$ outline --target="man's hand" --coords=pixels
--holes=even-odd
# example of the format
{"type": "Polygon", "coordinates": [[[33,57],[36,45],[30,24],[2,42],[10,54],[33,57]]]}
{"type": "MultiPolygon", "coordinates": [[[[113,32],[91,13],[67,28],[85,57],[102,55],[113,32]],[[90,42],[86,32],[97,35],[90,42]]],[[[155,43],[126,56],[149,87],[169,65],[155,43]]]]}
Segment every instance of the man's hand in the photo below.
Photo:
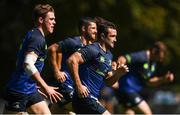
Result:
{"type": "Polygon", "coordinates": [[[58,92],[55,90],[59,88],[57,87],[47,86],[45,89],[46,94],[49,98],[51,103],[55,103],[53,102],[57,103],[59,99],[60,101],[63,96],[64,95],[62,95],[58,92]]]}
{"type": "Polygon", "coordinates": [[[66,78],[66,76],[65,72],[61,71],[59,71],[55,72],[55,76],[54,74],[55,78],[59,81],[58,82],[64,83],[62,82],[65,82],[66,78]]]}
{"type": "Polygon", "coordinates": [[[42,92],[42,88],[40,86],[36,86],[36,87],[38,91],[44,98],[48,99],[48,97],[44,92],[43,90],[42,92]]]}
{"type": "Polygon", "coordinates": [[[129,72],[129,67],[128,69],[127,65],[123,64],[118,64],[116,72],[118,73],[122,73],[120,74],[123,75],[128,72],[129,72]]]}
{"type": "Polygon", "coordinates": [[[169,71],[168,71],[165,76],[165,82],[172,82],[174,79],[174,74],[169,71]]]}
{"type": "Polygon", "coordinates": [[[87,87],[83,85],[82,85],[78,87],[77,86],[77,91],[79,99],[80,98],[84,98],[88,96],[89,95],[89,91],[87,87]]]}

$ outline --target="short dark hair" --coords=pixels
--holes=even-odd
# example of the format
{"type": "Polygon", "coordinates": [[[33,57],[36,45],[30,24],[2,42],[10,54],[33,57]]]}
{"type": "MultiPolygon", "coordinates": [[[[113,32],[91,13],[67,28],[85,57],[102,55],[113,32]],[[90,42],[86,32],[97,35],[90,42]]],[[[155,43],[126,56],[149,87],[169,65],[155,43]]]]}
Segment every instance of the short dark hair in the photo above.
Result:
{"type": "Polygon", "coordinates": [[[107,36],[108,32],[109,27],[110,28],[115,29],[117,29],[115,24],[109,21],[101,23],[99,23],[97,25],[97,37],[99,38],[100,37],[102,33],[106,36],[107,36]]]}
{"type": "Polygon", "coordinates": [[[33,11],[32,17],[34,22],[36,23],[39,17],[41,17],[45,18],[47,13],[50,12],[54,12],[54,10],[52,6],[48,4],[39,4],[37,5],[36,5],[33,11]]]}
{"type": "Polygon", "coordinates": [[[83,26],[88,27],[90,23],[91,22],[92,22],[96,23],[94,19],[90,17],[84,17],[79,20],[78,28],[80,35],[82,32],[82,30],[81,30],[83,26]]]}

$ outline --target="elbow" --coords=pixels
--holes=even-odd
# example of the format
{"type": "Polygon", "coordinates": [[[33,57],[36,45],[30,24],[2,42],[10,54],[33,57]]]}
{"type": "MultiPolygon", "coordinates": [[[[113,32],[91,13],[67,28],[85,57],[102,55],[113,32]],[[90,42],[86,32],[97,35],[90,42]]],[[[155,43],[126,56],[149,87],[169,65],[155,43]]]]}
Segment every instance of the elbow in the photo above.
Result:
{"type": "Polygon", "coordinates": [[[75,63],[75,61],[73,57],[71,55],[67,60],[66,62],[68,66],[69,67],[75,63]]]}
{"type": "Polygon", "coordinates": [[[24,62],[23,67],[26,73],[30,76],[31,76],[36,73],[38,72],[38,71],[34,64],[26,63],[25,64],[24,62]]]}
{"type": "Polygon", "coordinates": [[[72,67],[70,69],[78,68],[78,65],[83,63],[83,62],[79,54],[79,53],[76,52],[70,56],[67,60],[66,63],[68,66],[68,67],[72,67]]]}
{"type": "Polygon", "coordinates": [[[58,50],[58,43],[57,45],[56,43],[48,47],[48,51],[50,54],[54,53],[58,51],[57,48],[58,50]]]}

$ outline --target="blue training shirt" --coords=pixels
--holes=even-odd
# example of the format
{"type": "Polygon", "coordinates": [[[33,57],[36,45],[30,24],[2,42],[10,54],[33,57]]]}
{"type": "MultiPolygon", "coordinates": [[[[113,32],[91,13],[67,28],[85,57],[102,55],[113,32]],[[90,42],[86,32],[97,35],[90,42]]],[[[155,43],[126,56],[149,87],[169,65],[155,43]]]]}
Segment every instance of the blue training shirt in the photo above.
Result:
{"type": "Polygon", "coordinates": [[[37,81],[33,80],[32,76],[29,76],[25,71],[23,67],[25,57],[25,53],[28,52],[35,52],[38,56],[37,61],[36,59],[35,65],[39,72],[41,72],[44,65],[44,61],[46,57],[47,51],[47,45],[44,37],[40,31],[36,28],[34,28],[26,34],[24,39],[21,45],[17,56],[16,69],[15,71],[12,75],[10,80],[7,85],[7,89],[13,91],[24,94],[30,94],[36,91],[36,82],[37,81]]]}
{"type": "Polygon", "coordinates": [[[101,49],[98,42],[96,42],[94,43],[86,46],[79,51],[82,55],[82,59],[83,58],[85,63],[80,66],[79,70],[79,74],[82,84],[87,87],[90,92],[89,96],[97,99],[99,97],[101,88],[104,86],[104,80],[106,76],[107,72],[111,71],[112,69],[111,65],[112,59],[112,55],[110,51],[108,51],[106,52],[101,49]]]}
{"type": "Polygon", "coordinates": [[[60,46],[62,50],[62,53],[63,57],[62,55],[61,71],[64,71],[66,74],[66,80],[62,83],[61,83],[54,79],[49,79],[49,83],[50,81],[52,85],[56,85],[61,84],[65,85],[66,87],[73,88],[73,80],[71,78],[68,68],[66,64],[66,60],[68,59],[70,55],[74,53],[76,51],[83,47],[84,47],[84,43],[83,45],[81,38],[80,40],[80,36],[78,36],[71,38],[67,38],[64,40],[57,43],[60,46]]]}
{"type": "Polygon", "coordinates": [[[84,45],[81,40],[80,37],[81,36],[79,36],[72,38],[68,38],[62,41],[58,42],[58,45],[61,47],[62,51],[63,58],[62,61],[62,65],[61,70],[64,71],[68,71],[68,68],[66,64],[66,61],[70,55],[74,53],[76,51],[83,47],[84,47],[84,45]]]}
{"type": "Polygon", "coordinates": [[[137,52],[125,55],[129,69],[129,72],[120,78],[119,83],[119,91],[122,92],[140,92],[142,88],[145,84],[146,81],[150,79],[154,75],[156,67],[156,63],[154,62],[150,62],[147,56],[147,55],[146,51],[141,51],[137,52]]]}

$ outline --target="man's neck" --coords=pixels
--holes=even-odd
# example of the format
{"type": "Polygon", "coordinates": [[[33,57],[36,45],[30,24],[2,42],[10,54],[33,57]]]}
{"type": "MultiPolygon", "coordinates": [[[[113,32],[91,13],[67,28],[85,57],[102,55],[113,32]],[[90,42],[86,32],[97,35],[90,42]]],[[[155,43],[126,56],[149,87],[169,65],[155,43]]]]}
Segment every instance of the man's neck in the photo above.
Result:
{"type": "Polygon", "coordinates": [[[80,38],[83,44],[86,45],[88,44],[88,40],[87,39],[86,40],[84,36],[80,36],[80,38]]]}
{"type": "Polygon", "coordinates": [[[106,52],[108,50],[104,42],[99,42],[99,46],[100,46],[102,50],[106,52]]]}
{"type": "Polygon", "coordinates": [[[37,27],[43,36],[45,37],[45,34],[42,28],[43,27],[37,27]]]}

